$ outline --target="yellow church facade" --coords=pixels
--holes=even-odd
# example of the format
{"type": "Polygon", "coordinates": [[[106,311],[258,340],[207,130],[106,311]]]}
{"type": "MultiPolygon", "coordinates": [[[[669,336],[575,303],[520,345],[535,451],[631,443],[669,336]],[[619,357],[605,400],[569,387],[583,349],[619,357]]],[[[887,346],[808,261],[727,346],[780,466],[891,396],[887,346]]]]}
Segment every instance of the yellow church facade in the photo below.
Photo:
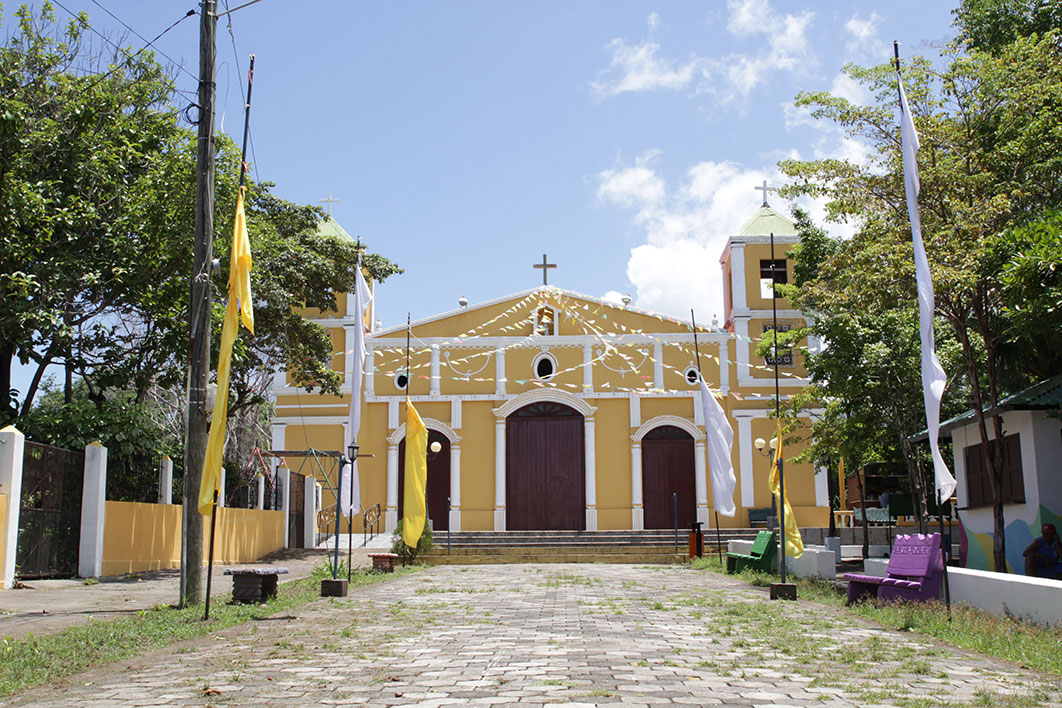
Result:
{"type": "MultiPolygon", "coordinates": [[[[428,453],[428,511],[434,530],[627,530],[716,525],[696,371],[718,395],[734,431],[735,517],[717,517],[722,527],[749,527],[749,510],[772,507],[767,482],[771,459],[756,449],[754,439],[774,437],[775,370],[754,349],[772,319],[771,275],[781,281],[793,276],[783,252],[798,239],[791,221],[764,205],[740,232],[729,239],[721,260],[726,297],[724,322],[698,326],[695,340],[690,322],[545,285],[413,322],[410,328],[410,362],[406,361],[407,327],[376,328],[367,334],[359,465],[361,503],[365,509],[379,503],[387,532],[401,519],[406,397],[415,405],[439,451],[428,453]],[[770,233],[774,233],[776,258],[771,272],[770,233]]],[[[349,398],[307,394],[282,381],[274,389],[273,449],[344,451],[349,398]]],[[[826,526],[829,511],[825,472],[805,463],[786,463],[786,489],[800,526],[826,526]]],[[[351,376],[353,329],[359,325],[341,295],[338,317],[318,318],[336,343],[333,366],[351,376]]],[[[784,398],[807,383],[799,355],[779,356],[779,388],[784,398]]],[[[777,301],[779,327],[799,326],[804,319],[782,299],[777,301]]],[[[324,510],[334,508],[334,469],[321,468],[324,510]]],[[[787,462],[803,448],[786,446],[787,462]]],[[[718,311],[719,303],[702,303],[701,310],[718,311]]]]}

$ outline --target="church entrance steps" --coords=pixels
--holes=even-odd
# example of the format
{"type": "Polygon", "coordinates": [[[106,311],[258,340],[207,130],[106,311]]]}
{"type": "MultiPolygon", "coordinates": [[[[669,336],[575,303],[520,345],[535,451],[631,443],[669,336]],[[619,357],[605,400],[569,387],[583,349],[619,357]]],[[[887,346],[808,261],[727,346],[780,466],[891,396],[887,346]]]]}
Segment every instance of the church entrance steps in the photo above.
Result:
{"type": "MultiPolygon", "coordinates": [[[[439,532],[434,535],[435,549],[421,557],[426,564],[546,563],[682,563],[688,558],[688,530],[682,529],[678,536],[677,553],[674,530],[624,531],[491,531],[439,532]]],[[[752,529],[729,529],[721,534],[724,547],[728,539],[753,539],[757,531],[752,529]]],[[[713,532],[705,535],[705,554],[718,553],[715,536],[713,532]]]]}

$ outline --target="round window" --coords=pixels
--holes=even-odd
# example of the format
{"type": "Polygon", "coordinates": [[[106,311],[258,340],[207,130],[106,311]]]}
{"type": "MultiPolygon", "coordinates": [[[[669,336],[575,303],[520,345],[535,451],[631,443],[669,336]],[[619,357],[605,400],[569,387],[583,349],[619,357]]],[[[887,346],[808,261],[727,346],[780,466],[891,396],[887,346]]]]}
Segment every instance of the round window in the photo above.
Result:
{"type": "Polygon", "coordinates": [[[688,384],[692,386],[698,385],[699,379],[699,373],[696,367],[690,366],[684,371],[684,376],[688,384]]]}
{"type": "Polygon", "coordinates": [[[403,370],[395,373],[393,377],[394,384],[399,390],[404,390],[408,387],[409,379],[408,373],[403,370]]]}
{"type": "Polygon", "coordinates": [[[537,379],[545,381],[549,380],[555,375],[557,368],[556,360],[549,353],[543,352],[536,357],[533,363],[533,371],[534,375],[537,379]]]}

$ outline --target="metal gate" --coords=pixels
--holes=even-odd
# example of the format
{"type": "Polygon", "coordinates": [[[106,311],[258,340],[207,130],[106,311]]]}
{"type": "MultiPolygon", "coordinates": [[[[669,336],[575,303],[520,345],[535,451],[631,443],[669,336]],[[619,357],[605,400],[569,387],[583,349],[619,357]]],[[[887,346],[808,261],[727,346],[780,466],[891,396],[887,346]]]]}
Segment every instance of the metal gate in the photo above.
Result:
{"type": "Polygon", "coordinates": [[[84,471],[84,453],[27,441],[25,445],[16,559],[17,573],[20,578],[73,577],[77,575],[84,471]]]}
{"type": "Polygon", "coordinates": [[[305,532],[304,518],[305,514],[305,476],[291,471],[289,478],[290,482],[288,519],[289,537],[288,548],[304,548],[305,532]]]}

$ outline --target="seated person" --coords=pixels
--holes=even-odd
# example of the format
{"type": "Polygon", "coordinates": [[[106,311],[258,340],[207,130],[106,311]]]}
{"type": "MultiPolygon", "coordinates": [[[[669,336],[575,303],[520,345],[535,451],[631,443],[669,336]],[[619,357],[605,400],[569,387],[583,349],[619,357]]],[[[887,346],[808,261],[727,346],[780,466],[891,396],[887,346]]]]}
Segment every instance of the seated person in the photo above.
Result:
{"type": "Polygon", "coordinates": [[[1049,523],[1044,523],[1041,530],[1041,537],[1034,540],[1024,551],[1026,576],[1039,577],[1062,580],[1062,547],[1055,526],[1049,523]]]}

